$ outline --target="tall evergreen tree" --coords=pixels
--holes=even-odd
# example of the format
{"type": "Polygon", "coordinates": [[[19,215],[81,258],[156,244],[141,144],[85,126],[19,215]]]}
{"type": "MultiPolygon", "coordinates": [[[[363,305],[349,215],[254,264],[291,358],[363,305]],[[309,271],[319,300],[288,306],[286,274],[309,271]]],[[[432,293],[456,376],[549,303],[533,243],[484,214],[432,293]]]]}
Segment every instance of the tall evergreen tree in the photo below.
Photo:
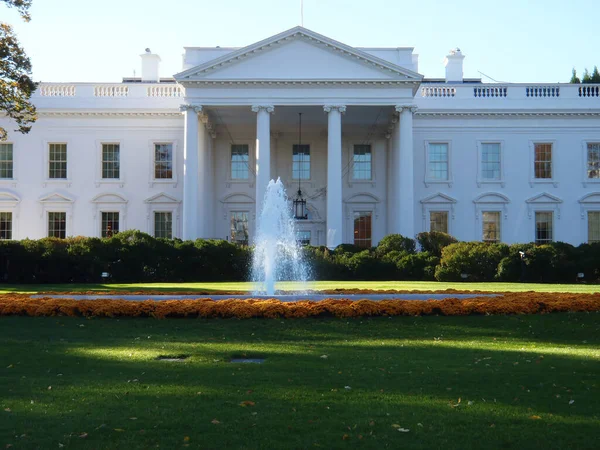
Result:
{"type": "Polygon", "coordinates": [[[592,83],[600,83],[600,73],[597,66],[594,66],[594,69],[591,76],[590,81],[592,83]]]}
{"type": "Polygon", "coordinates": [[[581,83],[591,83],[591,77],[589,72],[587,68],[584,71],[584,73],[581,81],[583,82],[581,83]]]}
{"type": "MultiPolygon", "coordinates": [[[[31,125],[37,118],[35,106],[30,101],[31,97],[37,86],[31,78],[31,62],[20,45],[17,38],[9,24],[0,22],[0,112],[4,113],[17,124],[16,132],[27,133],[31,130],[31,125]]],[[[28,22],[31,18],[29,12],[32,0],[0,0],[8,7],[16,8],[24,21],[28,22]]],[[[6,130],[0,127],[0,141],[5,140],[8,134],[6,130]]]]}
{"type": "Polygon", "coordinates": [[[572,76],[569,82],[569,83],[574,84],[580,84],[581,82],[579,78],[577,76],[576,70],[574,67],[572,70],[572,76]]]}

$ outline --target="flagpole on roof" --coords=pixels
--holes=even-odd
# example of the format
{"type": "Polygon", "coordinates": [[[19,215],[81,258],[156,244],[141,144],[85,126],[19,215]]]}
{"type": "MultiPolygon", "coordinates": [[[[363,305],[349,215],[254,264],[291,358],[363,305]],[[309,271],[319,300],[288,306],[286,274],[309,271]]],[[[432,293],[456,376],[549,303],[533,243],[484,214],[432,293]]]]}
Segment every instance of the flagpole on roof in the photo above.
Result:
{"type": "Polygon", "coordinates": [[[304,26],[303,23],[303,0],[300,0],[301,6],[301,12],[300,10],[301,14],[301,24],[302,28],[304,26]]]}

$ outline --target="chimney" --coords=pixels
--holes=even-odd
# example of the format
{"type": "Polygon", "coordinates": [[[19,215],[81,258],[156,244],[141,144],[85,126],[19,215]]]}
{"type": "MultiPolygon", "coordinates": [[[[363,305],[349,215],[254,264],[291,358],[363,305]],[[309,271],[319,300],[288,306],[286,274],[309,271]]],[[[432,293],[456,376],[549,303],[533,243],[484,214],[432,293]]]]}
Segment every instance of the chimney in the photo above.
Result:
{"type": "Polygon", "coordinates": [[[450,51],[450,54],[445,57],[444,61],[446,72],[446,83],[463,83],[463,61],[465,57],[459,48],[455,49],[450,51]]]}
{"type": "Polygon", "coordinates": [[[142,59],[142,67],[141,76],[142,82],[160,82],[159,73],[159,69],[161,58],[156,54],[151,53],[150,49],[146,48],[144,54],[140,55],[142,59]]]}

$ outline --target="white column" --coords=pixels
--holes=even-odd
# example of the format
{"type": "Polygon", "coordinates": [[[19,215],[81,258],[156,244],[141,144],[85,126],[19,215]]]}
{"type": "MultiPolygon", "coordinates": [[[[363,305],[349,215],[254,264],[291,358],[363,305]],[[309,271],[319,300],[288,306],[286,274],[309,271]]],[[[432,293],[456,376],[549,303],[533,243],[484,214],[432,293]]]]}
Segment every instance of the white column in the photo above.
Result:
{"type": "Polygon", "coordinates": [[[413,114],[418,108],[413,105],[397,105],[396,110],[400,113],[399,122],[399,133],[398,146],[399,148],[397,164],[398,186],[398,201],[396,205],[400,212],[399,233],[406,237],[414,238],[415,234],[414,221],[414,211],[415,207],[414,200],[414,168],[413,155],[414,151],[413,142],[413,114]]]}
{"type": "Polygon", "coordinates": [[[206,228],[206,216],[214,213],[209,207],[207,195],[207,189],[206,178],[209,170],[208,165],[208,144],[209,134],[207,130],[208,120],[208,116],[202,112],[199,115],[201,122],[198,131],[198,170],[197,174],[198,180],[198,191],[197,230],[197,238],[208,238],[206,228]]]}
{"type": "Polygon", "coordinates": [[[183,240],[197,239],[198,235],[198,208],[199,180],[198,176],[199,166],[198,156],[199,130],[198,113],[202,111],[202,107],[200,106],[185,104],[187,105],[181,105],[180,109],[185,115],[184,149],[183,198],[183,240]]]}
{"type": "Polygon", "coordinates": [[[346,106],[336,105],[326,105],[323,110],[328,113],[328,137],[327,170],[327,215],[326,219],[327,233],[326,244],[328,248],[332,249],[343,243],[342,188],[342,135],[341,116],[346,110],[346,106]]]}
{"type": "Polygon", "coordinates": [[[203,179],[204,179],[204,185],[203,189],[205,202],[205,208],[204,221],[205,225],[204,232],[204,237],[209,238],[213,238],[216,236],[215,231],[215,212],[214,166],[214,140],[216,137],[216,133],[213,124],[207,121],[206,126],[206,140],[207,144],[206,151],[206,166],[203,179]]]}
{"type": "Polygon", "coordinates": [[[397,167],[398,153],[398,116],[394,114],[390,122],[388,129],[388,134],[389,138],[388,145],[388,200],[387,204],[388,208],[388,229],[387,234],[393,234],[398,233],[401,213],[397,207],[398,199],[398,174],[397,167]]]}
{"type": "Polygon", "coordinates": [[[271,137],[270,132],[270,115],[274,110],[273,105],[254,105],[251,110],[257,113],[256,150],[256,196],[255,200],[256,216],[258,222],[261,213],[263,201],[266,189],[270,179],[270,167],[271,163],[270,158],[270,141],[271,137]]]}

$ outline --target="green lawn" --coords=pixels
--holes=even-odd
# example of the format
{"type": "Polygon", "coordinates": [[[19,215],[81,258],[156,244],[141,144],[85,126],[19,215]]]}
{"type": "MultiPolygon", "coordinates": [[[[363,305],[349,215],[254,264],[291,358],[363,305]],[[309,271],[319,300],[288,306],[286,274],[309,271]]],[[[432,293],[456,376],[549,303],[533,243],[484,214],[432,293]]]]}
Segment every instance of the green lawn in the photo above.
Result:
{"type": "Polygon", "coordinates": [[[207,448],[212,449],[390,448],[453,449],[600,449],[600,315],[596,313],[521,316],[435,317],[402,317],[363,319],[253,320],[202,320],[104,319],[0,317],[0,448],[91,449],[207,448]],[[263,365],[235,365],[228,362],[230,357],[244,355],[266,357],[263,365]],[[185,362],[157,361],[159,355],[191,355],[185,362]]]}
{"type": "MultiPolygon", "coordinates": [[[[284,282],[277,285],[278,289],[289,290],[310,289],[319,290],[344,289],[403,290],[414,290],[425,291],[451,289],[466,291],[471,290],[479,290],[501,292],[519,292],[528,291],[551,292],[588,293],[600,292],[600,285],[571,284],[567,285],[561,284],[505,283],[463,283],[459,282],[451,283],[429,282],[393,281],[315,281],[303,285],[293,282],[284,282]]],[[[0,285],[0,294],[13,292],[24,293],[31,293],[49,291],[63,292],[68,291],[100,291],[121,290],[125,292],[146,290],[170,292],[175,291],[184,291],[188,292],[201,291],[252,291],[255,286],[249,282],[207,282],[205,283],[156,283],[134,284],[72,284],[50,285],[0,285]]]]}

